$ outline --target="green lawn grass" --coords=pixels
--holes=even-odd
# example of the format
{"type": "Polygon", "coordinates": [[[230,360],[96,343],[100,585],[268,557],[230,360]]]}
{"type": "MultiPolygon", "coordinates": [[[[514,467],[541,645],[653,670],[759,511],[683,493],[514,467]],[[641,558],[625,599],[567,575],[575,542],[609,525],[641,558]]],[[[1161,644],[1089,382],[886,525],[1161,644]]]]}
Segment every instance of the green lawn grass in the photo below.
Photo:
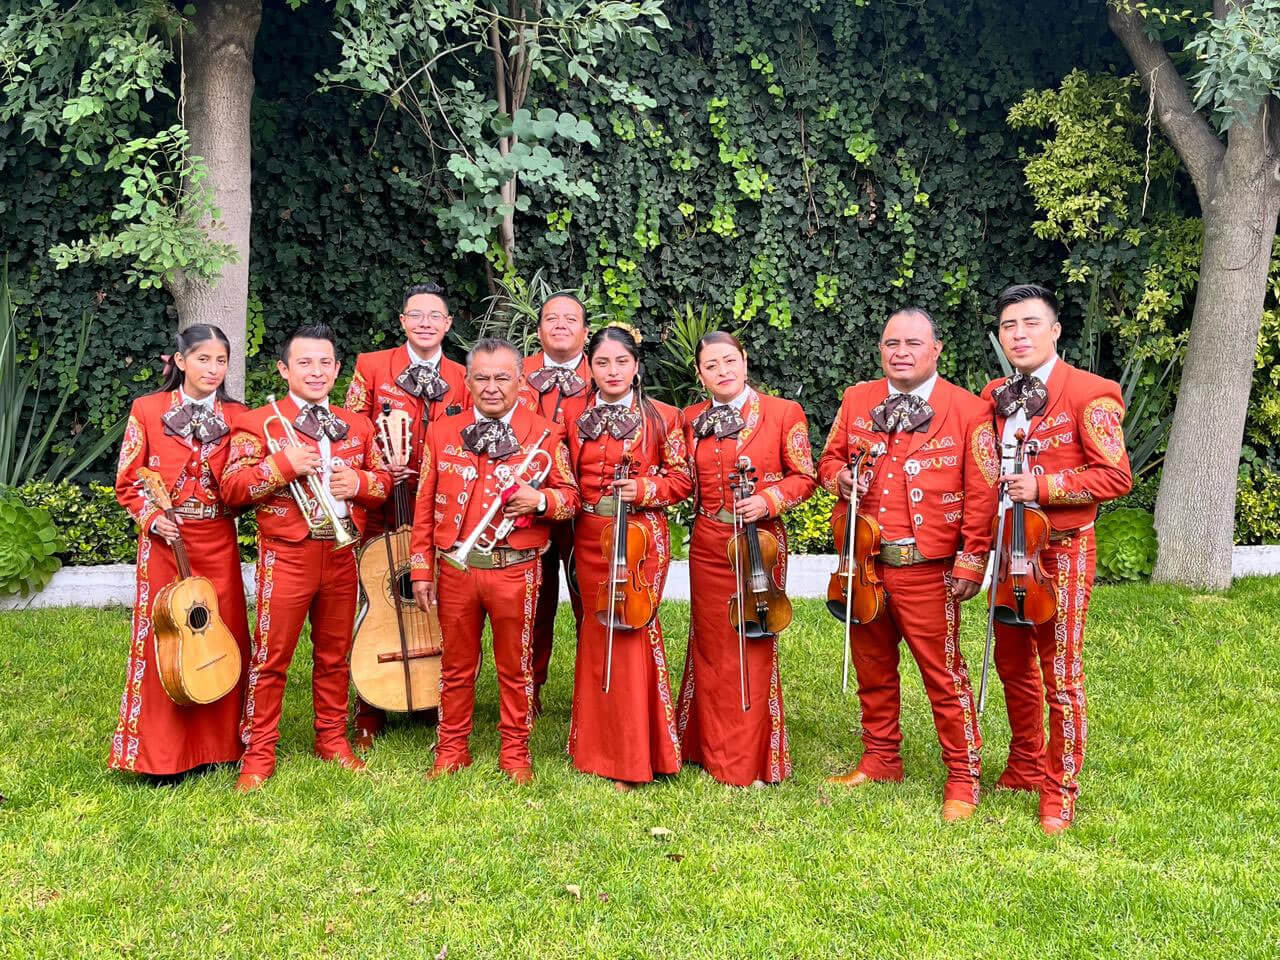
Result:
{"type": "MultiPolygon", "coordinates": [[[[104,769],[121,687],[128,625],[125,612],[70,610],[0,614],[0,793],[0,957],[162,956],[245,957],[471,957],[1146,957],[1274,957],[1280,954],[1280,845],[1277,761],[1280,757],[1280,581],[1245,580],[1224,597],[1137,586],[1097,590],[1086,643],[1090,741],[1077,827],[1059,839],[1040,835],[1032,796],[988,793],[973,821],[945,827],[938,817],[943,776],[918,674],[904,661],[905,783],[844,791],[823,786],[822,778],[856,760],[857,699],[840,695],[836,626],[817,601],[802,602],[783,642],[783,681],[796,776],[778,789],[723,788],[692,767],[673,780],[618,796],[606,782],[575,773],[565,755],[573,649],[567,608],[533,749],[538,781],[525,791],[506,783],[496,771],[496,690],[487,664],[477,707],[476,766],[453,779],[427,784],[432,730],[400,724],[370,754],[371,774],[360,779],[312,759],[306,645],[289,682],[278,775],[249,798],[233,794],[230,768],[161,788],[104,769]]],[[[998,776],[1008,741],[998,687],[985,715],[984,785],[998,776]]],[[[682,662],[688,607],[665,606],[671,660],[682,662]]],[[[969,604],[963,639],[975,677],[981,649],[981,605],[969,604]]]]}

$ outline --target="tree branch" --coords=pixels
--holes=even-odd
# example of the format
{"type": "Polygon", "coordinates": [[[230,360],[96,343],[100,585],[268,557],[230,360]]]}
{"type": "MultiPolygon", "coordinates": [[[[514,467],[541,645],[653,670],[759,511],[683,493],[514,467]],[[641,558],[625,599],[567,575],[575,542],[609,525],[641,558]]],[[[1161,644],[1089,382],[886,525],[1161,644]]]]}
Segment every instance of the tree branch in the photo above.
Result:
{"type": "Polygon", "coordinates": [[[1142,16],[1134,12],[1122,12],[1109,5],[1108,20],[1110,28],[1126,49],[1138,72],[1142,85],[1154,102],[1156,115],[1162,129],[1171,142],[1195,184],[1202,205],[1208,202],[1213,175],[1226,151],[1226,147],[1192,103],[1186,84],[1162,46],[1146,35],[1142,16]]]}

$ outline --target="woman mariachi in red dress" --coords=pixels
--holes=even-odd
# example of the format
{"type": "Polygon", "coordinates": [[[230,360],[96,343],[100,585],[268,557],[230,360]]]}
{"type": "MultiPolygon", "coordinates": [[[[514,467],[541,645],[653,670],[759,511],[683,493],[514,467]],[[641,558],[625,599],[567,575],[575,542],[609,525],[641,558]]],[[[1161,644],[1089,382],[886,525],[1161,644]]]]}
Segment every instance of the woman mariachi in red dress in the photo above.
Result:
{"type": "Polygon", "coordinates": [[[178,706],[163,689],[155,661],[152,608],[157,591],[178,578],[175,555],[168,543],[180,535],[188,545],[192,574],[210,579],[217,591],[221,616],[239,644],[243,664],[248,664],[249,638],[234,519],[219,498],[218,480],[228,454],[230,423],[245,407],[227,397],[224,386],[230,347],[225,334],[214,325],[196,324],[181,331],[163,389],[134,400],[124,436],[115,484],[117,499],[139,525],[133,632],[119,717],[109,759],[109,768],[162,776],[179,774],[203,765],[238,761],[243,749],[237,732],[245,689],[245,674],[232,692],[208,705],[178,706]],[[137,486],[141,467],[160,473],[175,509],[177,523],[167,519],[137,486]]]}
{"type": "Polygon", "coordinates": [[[737,581],[726,550],[734,534],[734,509],[742,522],[755,522],[778,540],[782,575],[785,579],[786,537],[780,515],[806,500],[814,492],[816,481],[806,418],[797,402],[758,393],[747,384],[747,359],[739,341],[731,335],[717,330],[699,341],[695,360],[699,377],[713,398],[685,410],[687,440],[695,479],[695,517],[689,554],[691,597],[690,635],[679,705],[679,728],[684,761],[700,765],[718,781],[739,786],[781,782],[792,772],[781,695],[777,637],[746,640],[748,707],[745,711],[741,694],[738,633],[728,616],[737,581]],[[732,487],[734,468],[744,456],[755,470],[756,492],[736,501],[732,487]]]}
{"type": "Polygon", "coordinates": [[[608,627],[596,616],[596,589],[610,578],[610,564],[601,548],[601,533],[615,526],[615,494],[628,504],[628,520],[646,530],[648,548],[638,571],[661,597],[672,552],[664,508],[687,498],[692,486],[680,410],[648,399],[643,393],[637,340],[624,327],[607,326],[593,334],[586,351],[595,389],[582,414],[567,424],[569,452],[583,500],[574,528],[574,553],[578,583],[582,586],[584,611],[579,625],[572,712],[568,748],[576,769],[612,779],[619,790],[680,770],[680,750],[661,626],[656,615],[643,629],[614,629],[608,691],[603,690],[609,644],[608,627]],[[614,479],[618,465],[630,459],[629,478],[614,479]]]}

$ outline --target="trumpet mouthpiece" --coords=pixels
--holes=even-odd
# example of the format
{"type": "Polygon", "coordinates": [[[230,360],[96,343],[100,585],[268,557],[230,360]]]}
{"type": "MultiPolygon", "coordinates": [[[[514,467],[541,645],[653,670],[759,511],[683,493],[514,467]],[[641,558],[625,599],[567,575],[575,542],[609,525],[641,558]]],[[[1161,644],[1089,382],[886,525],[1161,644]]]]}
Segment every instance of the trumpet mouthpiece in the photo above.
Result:
{"type": "Polygon", "coordinates": [[[273,394],[267,394],[266,397],[266,404],[273,404],[276,400],[276,396],[273,394]]]}

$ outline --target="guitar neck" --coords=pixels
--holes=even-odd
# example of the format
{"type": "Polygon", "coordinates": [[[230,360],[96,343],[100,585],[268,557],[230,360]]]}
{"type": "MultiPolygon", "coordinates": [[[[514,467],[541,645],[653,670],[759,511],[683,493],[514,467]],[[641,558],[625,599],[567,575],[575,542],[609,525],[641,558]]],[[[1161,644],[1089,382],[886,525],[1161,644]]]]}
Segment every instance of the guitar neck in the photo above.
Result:
{"type": "MultiPolygon", "coordinates": [[[[175,557],[180,579],[189,579],[192,575],[190,564],[184,541],[179,533],[178,537],[171,545],[175,557]]],[[[175,511],[170,508],[164,511],[166,518],[177,524],[175,511]]]]}

